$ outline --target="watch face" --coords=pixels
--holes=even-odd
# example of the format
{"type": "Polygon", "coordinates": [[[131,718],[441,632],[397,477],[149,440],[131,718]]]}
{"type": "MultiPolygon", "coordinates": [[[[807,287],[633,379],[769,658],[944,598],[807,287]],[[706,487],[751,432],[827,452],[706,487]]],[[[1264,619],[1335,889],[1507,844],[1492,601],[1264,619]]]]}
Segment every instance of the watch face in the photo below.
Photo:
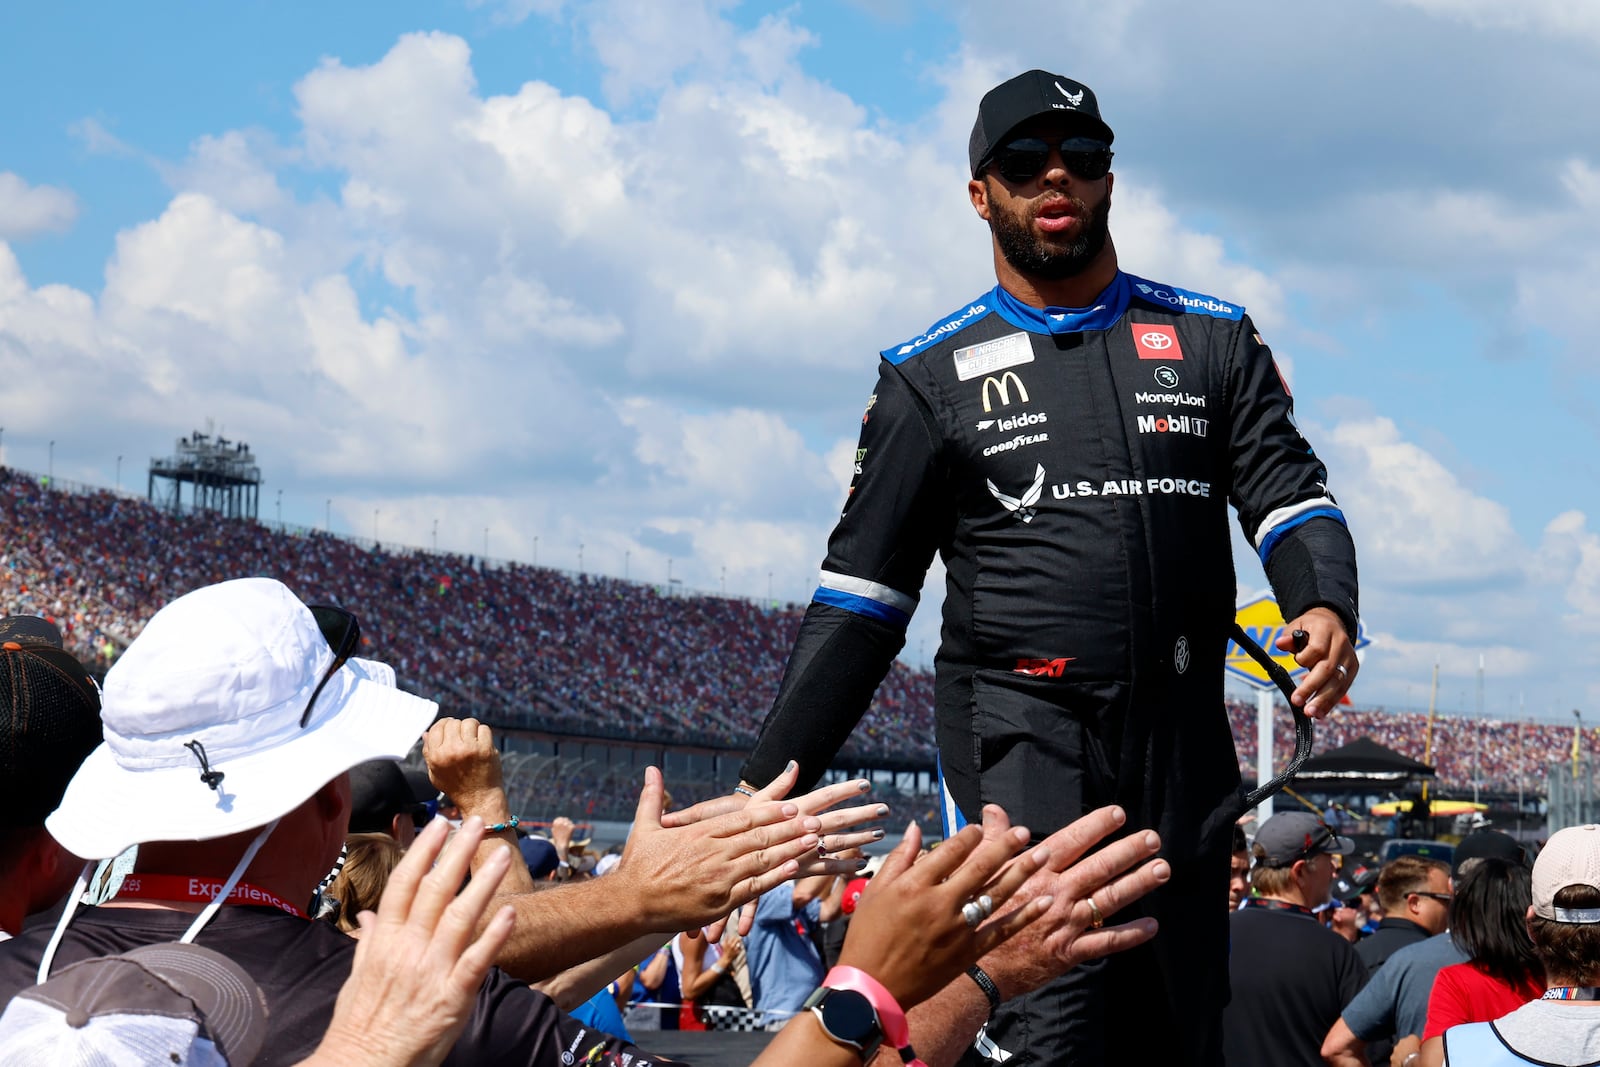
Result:
{"type": "Polygon", "coordinates": [[[857,991],[842,989],[830,989],[818,1006],[824,1028],[833,1036],[859,1046],[864,1046],[880,1039],[881,1033],[876,1013],[867,998],[857,991]]]}

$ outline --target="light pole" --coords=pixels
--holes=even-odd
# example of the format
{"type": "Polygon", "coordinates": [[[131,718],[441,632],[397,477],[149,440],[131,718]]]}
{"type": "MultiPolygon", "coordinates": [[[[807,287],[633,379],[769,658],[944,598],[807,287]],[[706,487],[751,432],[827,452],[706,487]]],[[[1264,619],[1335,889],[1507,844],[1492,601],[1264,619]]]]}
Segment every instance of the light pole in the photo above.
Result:
{"type": "Polygon", "coordinates": [[[119,493],[120,491],[120,475],[123,457],[121,454],[116,457],[116,488],[119,493]]]}
{"type": "Polygon", "coordinates": [[[373,513],[373,526],[375,547],[381,544],[379,536],[379,520],[380,508],[374,508],[373,513]]]}
{"type": "Polygon", "coordinates": [[[670,589],[670,587],[673,581],[673,559],[669,556],[667,563],[667,581],[670,589]]]}
{"type": "Polygon", "coordinates": [[[724,564],[721,568],[720,588],[722,595],[726,596],[726,568],[724,564]]]}
{"type": "Polygon", "coordinates": [[[325,508],[325,525],[324,529],[325,533],[331,532],[331,498],[327,498],[325,508]]]}
{"type": "Polygon", "coordinates": [[[581,540],[578,545],[578,551],[579,573],[584,574],[584,544],[581,540]]]}
{"type": "Polygon", "coordinates": [[[281,510],[283,490],[279,488],[276,492],[276,517],[278,526],[281,532],[282,526],[282,517],[281,510]]]}
{"type": "Polygon", "coordinates": [[[437,554],[437,544],[438,520],[436,517],[433,521],[432,530],[432,547],[435,554],[437,554]]]}
{"type": "Polygon", "coordinates": [[[769,602],[769,606],[773,596],[773,573],[770,569],[767,576],[767,599],[769,602]]]}
{"type": "Polygon", "coordinates": [[[631,550],[625,550],[625,559],[624,576],[625,580],[630,580],[630,572],[631,550]]]}
{"type": "Polygon", "coordinates": [[[533,546],[532,563],[534,567],[538,567],[538,552],[539,536],[535,534],[532,539],[533,546]]]}
{"type": "Polygon", "coordinates": [[[54,440],[49,440],[47,476],[48,482],[53,486],[53,460],[54,440]]]}

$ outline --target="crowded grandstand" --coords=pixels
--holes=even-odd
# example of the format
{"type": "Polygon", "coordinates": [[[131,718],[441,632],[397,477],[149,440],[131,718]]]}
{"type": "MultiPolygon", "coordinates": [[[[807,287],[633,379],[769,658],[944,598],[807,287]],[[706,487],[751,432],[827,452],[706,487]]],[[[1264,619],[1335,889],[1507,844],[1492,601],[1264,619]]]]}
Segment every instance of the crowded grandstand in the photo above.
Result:
{"type": "MultiPolygon", "coordinates": [[[[6,614],[40,614],[58,623],[73,652],[103,672],[160,606],[198,586],[243,576],[277,576],[309,602],[342,604],[362,618],[364,652],[393,664],[406,687],[437,700],[452,713],[475,715],[508,731],[741,755],[750,748],[778,685],[804,606],[678,591],[674,588],[457,554],[398,548],[312,530],[292,530],[196,508],[180,514],[110,490],[67,485],[0,468],[0,526],[6,547],[0,577],[0,606],[6,614]]],[[[1573,725],[1444,714],[1433,722],[1431,748],[1426,754],[1427,718],[1420,712],[1346,706],[1318,725],[1317,748],[1323,752],[1364,736],[1437,768],[1436,790],[1447,793],[1540,791],[1548,766],[1573,757],[1573,725]]],[[[927,769],[934,757],[933,678],[929,672],[897,661],[840,760],[857,768],[927,769]]],[[[603,814],[613,795],[628,803],[632,776],[576,765],[547,780],[537,802],[586,814],[603,814]]],[[[1235,699],[1228,708],[1242,774],[1254,778],[1257,742],[1255,703],[1235,699]]],[[[736,780],[733,758],[724,772],[674,781],[685,799],[725,789],[736,780]]],[[[1279,705],[1275,735],[1280,766],[1293,750],[1289,710],[1279,705]]],[[[1580,754],[1591,758],[1600,746],[1592,729],[1579,735],[1580,754]]]]}

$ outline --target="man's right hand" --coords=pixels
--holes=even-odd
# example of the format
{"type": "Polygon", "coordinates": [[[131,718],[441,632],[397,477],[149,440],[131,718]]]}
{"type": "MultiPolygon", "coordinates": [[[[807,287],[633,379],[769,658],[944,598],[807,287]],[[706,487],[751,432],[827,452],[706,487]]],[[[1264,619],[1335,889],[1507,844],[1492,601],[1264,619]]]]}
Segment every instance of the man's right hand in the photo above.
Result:
{"type": "MultiPolygon", "coordinates": [[[[424,736],[423,753],[432,785],[457,803],[464,813],[485,814],[480,808],[485,799],[503,795],[502,767],[490,728],[473,718],[461,719],[443,718],[432,725],[424,736]]],[[[486,821],[493,822],[499,817],[491,815],[486,821]]]]}
{"type": "Polygon", "coordinates": [[[1172,875],[1166,860],[1152,860],[1161,844],[1154,830],[1131,834],[1084,858],[1087,851],[1123,825],[1126,816],[1118,806],[1098,809],[1059,830],[1040,844],[1050,849],[1050,859],[1011,898],[1007,910],[1019,907],[1038,896],[1051,895],[1054,899],[1047,913],[978,961],[1006,999],[1031,991],[1082,962],[1124,951],[1149,940],[1157,932],[1156,920],[1146,917],[1123,924],[1093,928],[1095,913],[1088,903],[1091,896],[1103,920],[1165,883],[1172,875]]]}
{"type": "Polygon", "coordinates": [[[633,829],[618,865],[607,878],[617,878],[637,896],[638,914],[649,923],[649,929],[667,932],[698,928],[727,914],[773,887],[798,876],[801,856],[815,855],[823,820],[802,812],[797,802],[759,801],[737,810],[677,826],[668,825],[662,814],[664,786],[660,770],[651,766],[646,772],[633,829]]]}

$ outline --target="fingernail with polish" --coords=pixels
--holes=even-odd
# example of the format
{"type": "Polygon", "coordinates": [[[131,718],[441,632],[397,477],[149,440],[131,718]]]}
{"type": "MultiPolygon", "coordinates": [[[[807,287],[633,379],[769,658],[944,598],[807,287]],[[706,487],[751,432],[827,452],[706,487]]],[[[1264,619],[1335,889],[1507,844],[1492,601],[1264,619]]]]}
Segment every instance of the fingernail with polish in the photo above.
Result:
{"type": "Polygon", "coordinates": [[[889,813],[889,809],[887,805],[880,805],[876,811],[876,817],[886,817],[889,813]]]}
{"type": "Polygon", "coordinates": [[[885,831],[881,829],[877,829],[871,832],[873,841],[882,840],[885,835],[885,831]]]}
{"type": "Polygon", "coordinates": [[[858,782],[858,789],[862,792],[868,792],[871,788],[871,781],[863,779],[858,782]]]}

